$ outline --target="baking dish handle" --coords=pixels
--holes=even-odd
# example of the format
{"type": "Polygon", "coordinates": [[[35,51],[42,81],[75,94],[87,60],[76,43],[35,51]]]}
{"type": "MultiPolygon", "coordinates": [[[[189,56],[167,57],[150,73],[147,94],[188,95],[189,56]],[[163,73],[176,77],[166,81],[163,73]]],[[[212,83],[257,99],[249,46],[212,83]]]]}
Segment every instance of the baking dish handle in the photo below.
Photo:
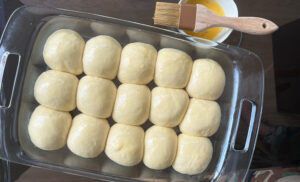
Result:
{"type": "Polygon", "coordinates": [[[233,130],[230,142],[230,146],[225,159],[226,166],[224,171],[221,172],[224,174],[221,178],[226,177],[226,181],[240,181],[244,181],[247,173],[250,167],[256,144],[257,137],[261,118],[262,106],[262,97],[259,97],[257,101],[253,100],[244,98],[240,99],[238,108],[233,126],[233,130]]]}
{"type": "MultiPolygon", "coordinates": [[[[230,116],[226,122],[228,134],[224,136],[229,138],[225,144],[226,148],[220,156],[223,161],[222,164],[218,170],[221,171],[216,175],[217,181],[244,181],[246,177],[251,164],[256,145],[263,108],[264,94],[264,72],[263,65],[259,57],[256,55],[240,49],[241,52],[236,55],[233,51],[234,57],[232,60],[233,70],[232,75],[233,79],[228,79],[227,86],[233,85],[231,90],[232,96],[228,109],[230,109],[230,116]]],[[[227,76],[231,76],[229,72],[227,76]]]]}
{"type": "Polygon", "coordinates": [[[225,157],[225,164],[217,181],[244,181],[252,160],[253,154],[255,149],[257,136],[258,134],[261,116],[262,108],[262,97],[256,97],[257,100],[253,99],[241,98],[238,103],[236,112],[234,118],[231,139],[230,138],[229,148],[225,157]]]}
{"type": "Polygon", "coordinates": [[[14,91],[18,73],[19,69],[21,55],[17,53],[12,53],[7,51],[2,54],[0,65],[0,108],[8,108],[10,107],[13,96],[14,91]]]}
{"type": "Polygon", "coordinates": [[[255,130],[256,131],[254,127],[256,110],[256,105],[253,101],[244,98],[240,100],[238,114],[237,118],[236,127],[234,128],[230,149],[231,149],[236,152],[245,153],[249,150],[252,135],[256,134],[252,132],[255,130]],[[247,126],[242,126],[243,124],[247,126]]]}

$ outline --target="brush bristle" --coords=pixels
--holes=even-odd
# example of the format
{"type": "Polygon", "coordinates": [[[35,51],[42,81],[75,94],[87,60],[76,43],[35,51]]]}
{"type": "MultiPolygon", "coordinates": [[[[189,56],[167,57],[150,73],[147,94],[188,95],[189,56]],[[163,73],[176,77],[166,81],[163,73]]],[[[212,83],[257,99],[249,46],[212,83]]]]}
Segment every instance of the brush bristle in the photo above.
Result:
{"type": "Polygon", "coordinates": [[[161,25],[171,27],[178,27],[179,19],[179,10],[180,6],[179,4],[171,3],[157,2],[154,16],[154,24],[157,25],[161,25]]]}

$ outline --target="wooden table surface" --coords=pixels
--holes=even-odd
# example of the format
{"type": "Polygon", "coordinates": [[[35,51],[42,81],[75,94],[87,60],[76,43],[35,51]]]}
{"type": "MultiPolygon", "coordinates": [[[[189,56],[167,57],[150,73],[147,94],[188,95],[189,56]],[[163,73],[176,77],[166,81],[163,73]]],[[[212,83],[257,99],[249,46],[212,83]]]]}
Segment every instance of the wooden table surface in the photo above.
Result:
{"type": "MultiPolygon", "coordinates": [[[[103,0],[99,1],[95,0],[73,0],[71,5],[70,1],[58,0],[54,2],[51,0],[44,0],[42,3],[46,6],[58,7],[91,12],[114,17],[125,19],[152,25],[152,19],[155,1],[151,0],[103,0]],[[92,8],[89,6],[93,4],[92,8]]],[[[243,34],[242,42],[240,46],[243,48],[253,51],[261,57],[265,71],[265,94],[263,116],[262,121],[280,125],[295,126],[300,126],[300,122],[292,115],[277,112],[276,105],[276,99],[274,75],[273,63],[272,40],[272,35],[262,36],[256,36],[243,34]]],[[[257,16],[266,18],[271,20],[280,26],[300,18],[300,1],[294,0],[236,0],[240,16],[257,16]]],[[[66,182],[70,181],[74,182],[79,181],[96,181],[80,177],[51,171],[34,168],[31,168],[25,172],[18,181],[27,182],[39,181],[40,182],[57,181],[62,181],[66,182]]],[[[234,32],[232,36],[226,42],[230,44],[237,44],[240,35],[238,32],[234,32]]],[[[21,0],[29,4],[41,3],[41,0],[21,0]]],[[[173,0],[169,0],[172,2],[177,2],[173,0]]]]}

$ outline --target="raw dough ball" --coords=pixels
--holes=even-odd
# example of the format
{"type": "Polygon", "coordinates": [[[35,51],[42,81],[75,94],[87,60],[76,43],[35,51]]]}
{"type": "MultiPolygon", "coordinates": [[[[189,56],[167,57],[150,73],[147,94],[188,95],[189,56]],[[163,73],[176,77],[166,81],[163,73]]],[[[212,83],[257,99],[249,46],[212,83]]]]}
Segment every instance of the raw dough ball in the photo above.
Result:
{"type": "Polygon", "coordinates": [[[102,36],[97,36],[87,41],[84,51],[83,60],[83,67],[85,74],[92,76],[97,76],[108,79],[114,79],[116,76],[118,70],[122,48],[118,41],[113,38],[109,36],[101,35],[102,36]]]}
{"type": "Polygon", "coordinates": [[[220,124],[221,116],[221,112],[220,107],[218,103],[214,101],[209,101],[197,99],[191,99],[188,109],[183,120],[180,125],[180,129],[182,133],[195,136],[202,136],[206,137],[211,136],[218,130],[220,124]]]}
{"type": "Polygon", "coordinates": [[[70,113],[66,112],[56,111],[40,105],[34,111],[31,116],[28,127],[29,136],[33,144],[37,147],[44,150],[56,150],[62,148],[66,144],[67,138],[68,133],[71,125],[72,118],[70,113]]]}
{"type": "Polygon", "coordinates": [[[162,126],[169,127],[175,127],[181,122],[188,107],[189,99],[188,95],[184,90],[180,89],[175,89],[159,87],[157,87],[152,90],[152,98],[150,116],[150,121],[155,124],[162,126]]]}
{"type": "Polygon", "coordinates": [[[204,137],[199,137],[191,136],[183,134],[178,135],[178,145],[177,154],[175,160],[173,164],[173,168],[179,173],[193,175],[198,174],[204,171],[207,167],[211,160],[213,152],[213,149],[211,141],[208,138],[204,137]]]}
{"type": "Polygon", "coordinates": [[[116,87],[112,81],[105,79],[104,79],[97,77],[88,76],[84,76],[84,77],[80,79],[78,87],[77,96],[77,109],[84,113],[95,117],[103,118],[107,118],[111,116],[116,95],[116,87]]]}
{"type": "Polygon", "coordinates": [[[70,111],[76,108],[76,94],[78,83],[77,77],[71,74],[53,70],[49,70],[41,74],[38,78],[35,84],[34,89],[34,94],[35,98],[40,104],[51,108],[57,110],[66,111],[70,111]]]}
{"type": "Polygon", "coordinates": [[[69,149],[75,154],[82,157],[87,158],[93,158],[98,156],[104,149],[106,140],[109,130],[110,127],[106,119],[100,119],[83,114],[78,114],[73,120],[71,128],[68,137],[67,144],[69,149]]]}
{"type": "Polygon", "coordinates": [[[146,131],[145,136],[145,146],[144,157],[143,161],[146,166],[152,169],[162,170],[171,166],[175,158],[175,157],[177,150],[177,136],[174,130],[170,128],[162,127],[154,125],[146,131]]]}
{"type": "Polygon", "coordinates": [[[143,157],[144,143],[144,131],[141,127],[121,124],[116,124],[112,126],[108,136],[107,142],[105,150],[106,155],[113,161],[121,165],[126,166],[133,166],[137,164],[141,161],[143,157]]]}
{"type": "Polygon", "coordinates": [[[138,42],[134,43],[131,43],[125,46],[123,49],[121,56],[120,66],[118,74],[118,79],[123,83],[142,84],[146,84],[153,80],[154,74],[155,65],[157,56],[157,52],[156,50],[152,45],[138,42]]]}
{"type": "Polygon", "coordinates": [[[112,117],[116,122],[125,124],[134,125],[140,125],[142,124],[148,119],[150,110],[151,94],[151,93],[148,87],[143,85],[127,84],[121,84],[118,89],[116,100],[112,117]]]}
{"type": "Polygon", "coordinates": [[[57,30],[57,31],[50,35],[45,44],[43,52],[43,56],[46,63],[50,68],[55,70],[67,72],[77,75],[81,74],[83,69],[82,68],[82,57],[84,49],[85,43],[81,36],[76,32],[72,30],[66,29],[57,30]]]}
{"type": "Polygon", "coordinates": [[[177,88],[182,88],[186,87],[187,83],[188,83],[192,67],[193,64],[192,59],[189,55],[182,51],[176,49],[170,48],[163,48],[165,49],[161,49],[158,53],[155,72],[155,76],[154,80],[157,85],[162,87],[177,88]]]}
{"type": "Polygon", "coordinates": [[[225,83],[225,74],[221,66],[216,62],[210,59],[197,59],[194,63],[189,83],[188,84],[186,89],[189,95],[192,97],[200,99],[211,100],[215,100],[219,98],[221,96],[224,89],[225,83]]]}

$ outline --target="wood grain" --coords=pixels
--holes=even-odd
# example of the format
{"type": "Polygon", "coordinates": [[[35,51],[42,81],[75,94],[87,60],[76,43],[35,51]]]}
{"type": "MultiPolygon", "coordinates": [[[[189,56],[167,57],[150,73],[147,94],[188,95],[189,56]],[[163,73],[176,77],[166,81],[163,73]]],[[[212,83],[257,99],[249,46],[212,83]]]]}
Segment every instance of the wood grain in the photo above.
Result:
{"type": "Polygon", "coordinates": [[[270,34],[278,29],[277,25],[271,21],[263,18],[255,17],[228,17],[220,16],[214,13],[204,6],[199,4],[197,4],[196,18],[196,22],[194,32],[201,32],[209,28],[214,27],[227,27],[242,32],[255,35],[263,35],[270,34]]]}

